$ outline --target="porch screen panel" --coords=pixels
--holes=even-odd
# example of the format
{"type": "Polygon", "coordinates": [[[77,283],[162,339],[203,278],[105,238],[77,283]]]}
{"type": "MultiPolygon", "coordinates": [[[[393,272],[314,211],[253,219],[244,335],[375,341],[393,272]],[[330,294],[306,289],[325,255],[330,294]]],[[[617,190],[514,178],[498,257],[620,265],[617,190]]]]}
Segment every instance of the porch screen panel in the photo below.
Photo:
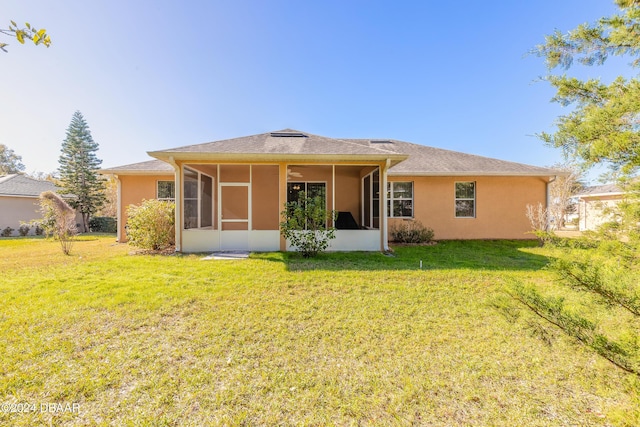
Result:
{"type": "Polygon", "coordinates": [[[372,173],[372,200],[373,222],[373,229],[379,229],[380,225],[380,178],[379,171],[377,170],[372,173]]]}
{"type": "Polygon", "coordinates": [[[249,192],[248,186],[221,186],[222,221],[235,220],[248,220],[248,190],[249,192]]]}
{"type": "Polygon", "coordinates": [[[251,204],[252,208],[252,230],[278,230],[280,220],[279,213],[283,210],[284,206],[280,204],[279,195],[279,167],[276,165],[252,165],[252,189],[251,194],[252,200],[251,204]]]}
{"type": "Polygon", "coordinates": [[[227,183],[237,182],[248,183],[250,182],[250,165],[239,165],[221,164],[220,167],[220,182],[227,183]]]}
{"type": "Polygon", "coordinates": [[[200,209],[201,214],[200,225],[202,227],[211,227],[213,224],[213,181],[211,177],[205,175],[201,175],[201,189],[200,200],[201,198],[200,209]]]}
{"type": "Polygon", "coordinates": [[[184,226],[185,229],[198,228],[198,173],[190,169],[186,168],[184,170],[184,226]]]}
{"type": "Polygon", "coordinates": [[[371,176],[367,175],[363,180],[363,184],[364,188],[363,187],[364,211],[363,210],[364,217],[364,227],[371,227],[371,176]]]}
{"type": "Polygon", "coordinates": [[[248,222],[222,222],[221,226],[221,230],[224,231],[244,231],[248,230],[248,222]]]}

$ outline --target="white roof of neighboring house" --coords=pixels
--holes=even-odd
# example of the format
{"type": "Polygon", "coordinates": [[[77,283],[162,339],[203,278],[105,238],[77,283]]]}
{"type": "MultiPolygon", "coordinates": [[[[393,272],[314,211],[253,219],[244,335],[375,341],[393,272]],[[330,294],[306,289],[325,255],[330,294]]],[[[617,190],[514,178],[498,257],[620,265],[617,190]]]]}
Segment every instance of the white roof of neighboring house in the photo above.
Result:
{"type": "Polygon", "coordinates": [[[36,198],[39,197],[42,192],[49,191],[58,191],[59,189],[55,184],[49,181],[38,180],[21,174],[12,174],[10,175],[0,176],[0,196],[32,197],[36,198]]]}
{"type": "MultiPolygon", "coordinates": [[[[151,152],[147,154],[162,160],[179,159],[197,162],[199,160],[234,160],[254,158],[291,161],[306,159],[317,161],[361,158],[365,159],[392,159],[392,166],[389,170],[389,176],[466,176],[470,175],[487,176],[550,176],[563,174],[563,172],[546,168],[495,159],[395,140],[383,139],[365,139],[331,138],[306,133],[291,129],[284,130],[151,152]]],[[[173,168],[164,161],[153,160],[145,162],[105,169],[101,173],[130,174],[173,173],[173,168]]]]}
{"type": "Polygon", "coordinates": [[[624,194],[623,190],[615,184],[603,184],[605,185],[592,186],[583,188],[581,192],[574,197],[580,198],[596,197],[609,196],[616,196],[624,194]]]}

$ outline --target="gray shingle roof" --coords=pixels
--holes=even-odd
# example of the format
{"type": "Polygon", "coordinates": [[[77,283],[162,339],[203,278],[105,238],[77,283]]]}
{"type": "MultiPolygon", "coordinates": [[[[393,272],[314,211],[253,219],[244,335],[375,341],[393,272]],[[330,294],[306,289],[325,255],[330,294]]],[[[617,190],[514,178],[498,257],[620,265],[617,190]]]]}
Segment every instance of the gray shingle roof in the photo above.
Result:
{"type": "MultiPolygon", "coordinates": [[[[291,129],[285,129],[278,131],[174,148],[149,153],[152,157],[167,158],[172,155],[179,156],[188,160],[189,155],[193,155],[193,160],[200,159],[209,154],[213,159],[217,156],[253,154],[257,156],[293,156],[298,155],[315,156],[352,156],[357,157],[370,156],[378,158],[387,156],[394,159],[388,175],[405,176],[417,175],[432,176],[504,175],[523,176],[546,176],[557,175],[563,173],[551,169],[496,159],[395,140],[372,139],[331,138],[306,133],[291,129]],[[292,136],[295,134],[303,134],[304,136],[292,136]]],[[[108,173],[141,173],[157,171],[173,171],[170,165],[158,160],[102,170],[108,173]]]]}
{"type": "Polygon", "coordinates": [[[152,160],[148,161],[103,169],[100,172],[104,174],[149,174],[153,173],[158,174],[170,174],[174,173],[174,168],[169,164],[160,160],[152,160]]]}
{"type": "Polygon", "coordinates": [[[39,197],[40,194],[45,191],[58,191],[59,189],[55,184],[49,181],[42,181],[19,174],[10,174],[12,175],[0,176],[0,196],[39,197]]]}
{"type": "Polygon", "coordinates": [[[546,176],[559,174],[559,172],[550,169],[475,155],[401,141],[395,140],[372,140],[385,142],[373,142],[367,139],[349,139],[354,142],[367,146],[382,146],[387,150],[409,155],[408,159],[396,165],[389,169],[389,176],[403,176],[422,175],[429,176],[438,175],[442,176],[453,175],[503,175],[546,176]]]}
{"type": "Polygon", "coordinates": [[[283,130],[224,140],[185,146],[160,151],[155,153],[192,153],[257,154],[273,154],[290,155],[294,154],[313,155],[367,155],[402,154],[375,147],[370,147],[347,140],[331,138],[307,133],[291,129],[283,130]],[[302,134],[305,136],[281,136],[284,134],[302,134]]]}

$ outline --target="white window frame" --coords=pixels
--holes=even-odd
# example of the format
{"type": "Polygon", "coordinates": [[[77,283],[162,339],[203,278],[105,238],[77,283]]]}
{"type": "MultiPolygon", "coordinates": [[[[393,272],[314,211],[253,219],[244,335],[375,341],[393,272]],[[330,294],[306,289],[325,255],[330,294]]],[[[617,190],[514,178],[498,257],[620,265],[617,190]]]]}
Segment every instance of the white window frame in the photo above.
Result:
{"type": "Polygon", "coordinates": [[[414,181],[389,181],[387,184],[387,191],[388,197],[387,206],[388,218],[415,218],[414,185],[414,181]],[[411,216],[395,216],[393,209],[393,201],[401,201],[404,200],[411,200],[411,216]],[[394,193],[393,188],[396,183],[400,183],[404,184],[409,183],[411,184],[411,197],[402,197],[398,198],[394,197],[394,193]]]}
{"type": "MultiPolygon", "coordinates": [[[[192,167],[184,166],[183,169],[186,169],[197,174],[197,194],[195,198],[189,198],[185,197],[185,192],[183,187],[182,219],[183,223],[182,224],[183,229],[188,230],[202,229],[202,199],[201,195],[202,191],[202,176],[205,176],[211,179],[212,197],[212,228],[214,224],[215,212],[213,205],[214,197],[215,180],[213,176],[202,172],[192,167]],[[184,219],[186,215],[185,211],[186,207],[186,201],[191,201],[193,200],[197,200],[197,227],[184,228],[184,219]]],[[[183,172],[182,187],[185,183],[184,174],[183,172]]]]}
{"type": "Polygon", "coordinates": [[[477,185],[477,181],[456,181],[454,184],[454,218],[476,218],[477,206],[476,207],[477,185]],[[459,216],[457,212],[457,201],[473,201],[473,212],[472,216],[459,216]],[[473,198],[457,198],[457,184],[467,184],[469,183],[473,183],[473,198]]]}
{"type": "Polygon", "coordinates": [[[160,200],[169,201],[175,201],[175,180],[157,180],[156,183],[156,199],[160,200]],[[159,192],[159,184],[162,182],[166,182],[173,183],[173,197],[169,198],[161,198],[159,192]]]}

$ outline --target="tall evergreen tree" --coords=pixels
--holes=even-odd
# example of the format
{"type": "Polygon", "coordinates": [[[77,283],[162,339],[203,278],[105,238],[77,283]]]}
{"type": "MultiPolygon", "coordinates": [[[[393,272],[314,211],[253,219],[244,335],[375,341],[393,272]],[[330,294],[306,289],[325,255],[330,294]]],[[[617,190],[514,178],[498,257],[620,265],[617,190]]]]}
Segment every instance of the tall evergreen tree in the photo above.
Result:
{"type": "Polygon", "coordinates": [[[101,208],[105,200],[105,194],[104,183],[100,178],[97,171],[102,162],[96,155],[99,147],[92,137],[89,127],[80,111],[76,111],[66,132],[66,137],[63,142],[59,162],[60,179],[63,189],[60,193],[74,196],[68,201],[72,207],[82,214],[84,232],[89,231],[89,217],[101,208]]]}

